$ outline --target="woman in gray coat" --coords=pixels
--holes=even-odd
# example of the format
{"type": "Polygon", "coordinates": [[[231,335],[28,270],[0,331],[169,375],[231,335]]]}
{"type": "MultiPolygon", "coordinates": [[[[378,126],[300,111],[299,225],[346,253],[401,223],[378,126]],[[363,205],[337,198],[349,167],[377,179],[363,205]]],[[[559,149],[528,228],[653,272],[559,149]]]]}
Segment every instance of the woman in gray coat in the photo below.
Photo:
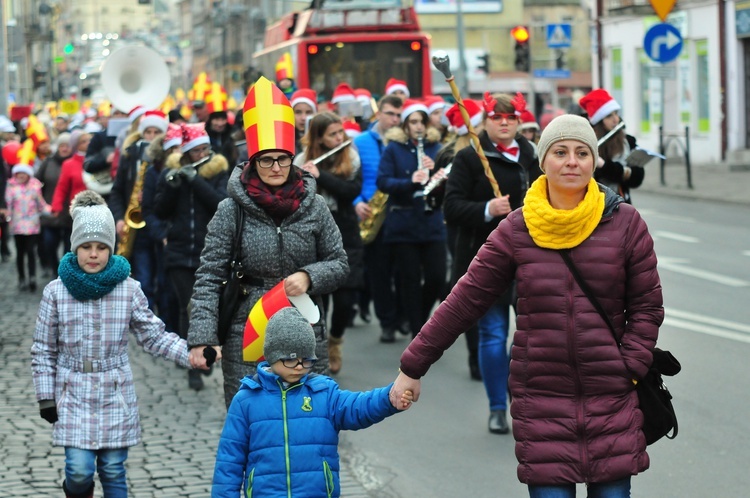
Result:
{"type": "MultiPolygon", "coordinates": [[[[251,159],[233,171],[227,187],[229,198],[222,201],[209,225],[200,265],[196,274],[188,339],[192,357],[200,359],[207,345],[218,349],[218,307],[221,285],[229,276],[232,243],[235,231],[238,208],[243,209],[245,217],[242,229],[241,260],[244,271],[242,286],[244,291],[225,343],[220,352],[223,362],[225,400],[228,408],[243,376],[255,373],[256,363],[243,361],[243,332],[250,308],[270,289],[283,280],[287,295],[296,296],[308,292],[321,310],[321,296],[332,292],[347,280],[349,269],[340,233],[323,198],[316,194],[316,184],[312,176],[292,165],[294,150],[294,132],[293,121],[288,134],[279,134],[272,148],[258,146],[257,129],[264,127],[250,122],[245,123],[251,159]]],[[[318,358],[314,371],[326,373],[328,368],[325,316],[314,325],[317,341],[316,354],[318,358]]],[[[280,91],[263,77],[250,91],[280,91]]],[[[260,120],[274,119],[265,113],[258,113],[260,120]]],[[[274,104],[278,102],[274,93],[274,104]]]]}

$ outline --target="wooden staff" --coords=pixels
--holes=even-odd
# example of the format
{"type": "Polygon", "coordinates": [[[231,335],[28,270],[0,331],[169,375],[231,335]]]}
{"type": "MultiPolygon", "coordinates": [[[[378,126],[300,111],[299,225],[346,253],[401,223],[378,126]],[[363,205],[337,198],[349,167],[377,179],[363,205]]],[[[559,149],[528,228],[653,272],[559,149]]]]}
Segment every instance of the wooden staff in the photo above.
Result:
{"type": "Polygon", "coordinates": [[[433,65],[444,75],[458,106],[469,133],[471,141],[478,154],[483,167],[484,173],[488,180],[492,188],[495,197],[501,197],[502,195],[497,182],[492,172],[477,135],[471,123],[470,117],[465,107],[458,88],[450,69],[450,62],[448,54],[441,51],[435,53],[432,58],[433,65]]]}

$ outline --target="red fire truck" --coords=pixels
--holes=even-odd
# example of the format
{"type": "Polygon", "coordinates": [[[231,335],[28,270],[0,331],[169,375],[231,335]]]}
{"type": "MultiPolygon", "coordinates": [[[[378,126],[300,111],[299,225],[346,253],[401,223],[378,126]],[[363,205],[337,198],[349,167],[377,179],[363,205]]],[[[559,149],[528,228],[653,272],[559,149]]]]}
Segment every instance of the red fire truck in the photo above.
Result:
{"type": "Polygon", "coordinates": [[[313,88],[318,94],[320,100],[329,101],[335,87],[341,82],[347,82],[354,88],[366,88],[376,97],[382,95],[387,80],[392,77],[405,81],[413,98],[431,93],[432,82],[429,55],[429,35],[421,32],[414,7],[401,7],[399,0],[370,2],[362,1],[337,2],[328,0],[322,7],[288,14],[266,29],[264,49],[254,54],[255,66],[266,77],[273,79],[275,66],[284,53],[290,53],[294,70],[295,81],[298,88],[313,88]]]}

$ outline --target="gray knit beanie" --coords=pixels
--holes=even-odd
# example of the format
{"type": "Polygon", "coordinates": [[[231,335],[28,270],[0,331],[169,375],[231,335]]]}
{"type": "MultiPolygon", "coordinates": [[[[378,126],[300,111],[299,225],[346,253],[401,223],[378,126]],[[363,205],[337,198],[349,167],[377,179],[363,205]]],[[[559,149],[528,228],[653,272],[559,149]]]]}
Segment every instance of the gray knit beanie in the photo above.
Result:
{"type": "Polygon", "coordinates": [[[111,257],[114,253],[115,239],[115,222],[112,214],[104,199],[98,194],[89,190],[85,190],[76,195],[71,204],[70,212],[73,219],[71,238],[71,249],[74,254],[79,246],[88,242],[100,242],[108,246],[111,257]]]}
{"type": "Polygon", "coordinates": [[[546,126],[541,135],[538,145],[538,154],[540,167],[544,170],[544,159],[546,154],[554,143],[564,140],[574,140],[579,141],[587,145],[592,150],[595,168],[598,161],[598,148],[596,135],[589,121],[583,117],[571,114],[565,114],[555,118],[546,126]]]}
{"type": "Polygon", "coordinates": [[[311,325],[295,307],[286,307],[275,313],[268,322],[265,333],[264,350],[264,357],[268,363],[272,364],[281,359],[289,358],[306,359],[318,359],[315,353],[316,345],[316,340],[314,331],[311,325]]]}

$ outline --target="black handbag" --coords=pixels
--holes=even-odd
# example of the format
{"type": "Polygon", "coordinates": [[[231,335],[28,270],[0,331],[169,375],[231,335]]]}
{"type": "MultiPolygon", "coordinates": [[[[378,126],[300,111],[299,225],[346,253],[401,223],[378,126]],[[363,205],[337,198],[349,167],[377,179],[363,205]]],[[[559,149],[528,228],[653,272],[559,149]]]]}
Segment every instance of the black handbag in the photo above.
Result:
{"type": "Polygon", "coordinates": [[[235,202],[235,232],[232,244],[231,255],[229,267],[230,271],[227,281],[222,282],[221,291],[219,299],[217,336],[220,345],[224,345],[226,341],[231,325],[233,317],[239,305],[242,292],[241,280],[244,275],[241,260],[242,236],[242,230],[244,222],[244,208],[235,202]]]}
{"type": "MultiPolygon", "coordinates": [[[[639,407],[644,417],[643,431],[648,446],[665,436],[669,439],[674,439],[678,433],[678,424],[674,408],[671,401],[673,397],[663,382],[662,375],[674,376],[682,369],[679,362],[670,352],[655,348],[653,352],[653,362],[645,377],[636,383],[636,390],[639,400],[639,407]]],[[[579,286],[605,321],[619,346],[613,323],[578,271],[567,250],[559,250],[560,254],[572,273],[579,286]]]]}

